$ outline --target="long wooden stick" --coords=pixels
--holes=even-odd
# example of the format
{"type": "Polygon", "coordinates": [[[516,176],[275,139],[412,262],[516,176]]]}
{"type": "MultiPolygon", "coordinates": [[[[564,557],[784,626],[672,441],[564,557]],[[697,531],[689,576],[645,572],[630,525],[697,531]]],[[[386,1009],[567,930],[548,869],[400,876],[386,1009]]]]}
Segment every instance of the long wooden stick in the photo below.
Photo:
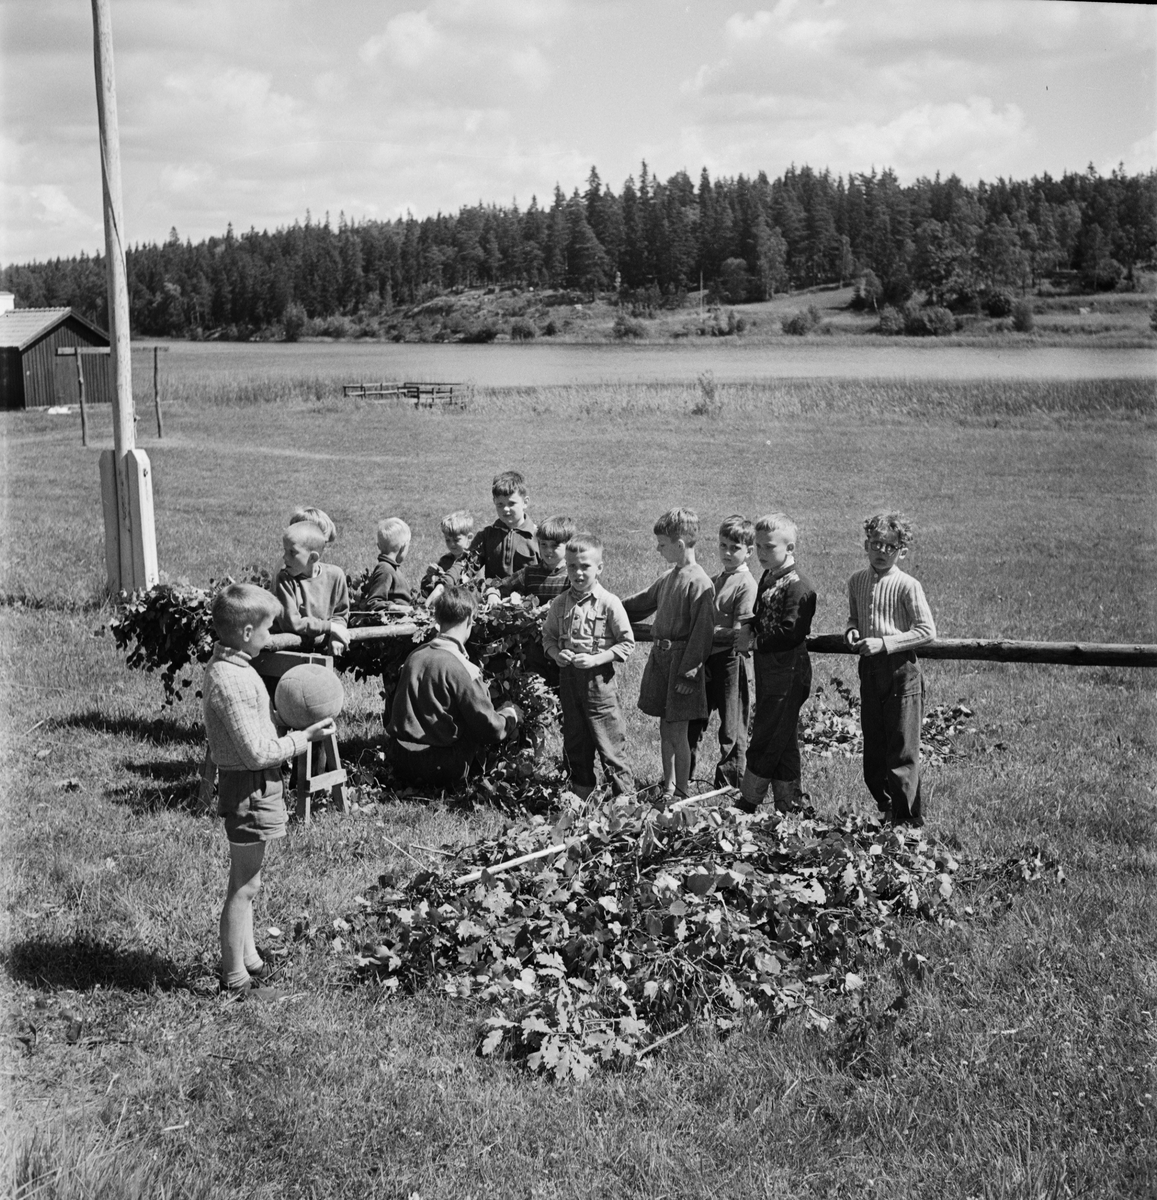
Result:
{"type": "MultiPolygon", "coordinates": [[[[940,638],[918,649],[919,656],[926,659],[991,661],[1084,666],[1157,667],[1157,645],[1065,642],[1040,642],[1004,639],[962,639],[940,638]]],[[[377,642],[412,636],[418,628],[413,622],[401,621],[388,625],[361,627],[349,630],[351,642],[377,642]]],[[[808,639],[808,650],[814,653],[856,656],[840,634],[824,634],[808,639]]],[[[294,635],[274,635],[279,639],[277,648],[294,648],[301,643],[294,635]]],[[[633,626],[637,641],[644,642],[652,640],[650,626],[633,626]]]]}

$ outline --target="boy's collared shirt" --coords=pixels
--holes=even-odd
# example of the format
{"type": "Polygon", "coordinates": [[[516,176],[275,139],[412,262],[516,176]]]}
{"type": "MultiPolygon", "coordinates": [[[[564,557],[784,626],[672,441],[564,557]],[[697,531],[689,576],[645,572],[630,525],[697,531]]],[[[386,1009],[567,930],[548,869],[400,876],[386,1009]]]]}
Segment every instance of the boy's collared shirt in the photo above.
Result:
{"type": "Polygon", "coordinates": [[[503,596],[508,596],[515,592],[532,595],[545,602],[569,590],[569,579],[565,562],[553,567],[539,562],[528,565],[502,581],[498,586],[499,593],[503,596]]]}
{"type": "Polygon", "coordinates": [[[461,561],[458,579],[471,579],[481,574],[484,579],[503,580],[530,564],[538,562],[537,526],[527,517],[515,527],[509,527],[499,519],[476,534],[467,553],[461,561]]]}
{"type": "Polygon", "coordinates": [[[634,634],[621,601],[597,582],[589,593],[577,594],[570,587],[552,601],[543,626],[543,645],[549,657],[563,650],[579,653],[599,654],[608,649],[616,662],[625,662],[635,646],[634,634]]]}
{"type": "Polygon", "coordinates": [[[849,613],[847,629],[858,629],[862,637],[877,637],[883,640],[885,653],[915,649],[934,640],[936,636],[934,620],[920,582],[894,565],[880,575],[870,566],[855,573],[848,583],[849,613]]]}
{"type": "Polygon", "coordinates": [[[746,563],[742,563],[733,572],[721,571],[711,578],[715,595],[714,599],[715,645],[730,646],[734,644],[734,631],[737,625],[744,624],[752,620],[758,585],[746,563]]]}
{"type": "Polygon", "coordinates": [[[303,731],[292,731],[282,738],[277,735],[272,701],[262,679],[253,667],[249,655],[216,642],[212,656],[205,669],[202,691],[202,706],[210,754],[218,769],[236,771],[258,771],[273,767],[303,752],[308,742],[303,731]]]}
{"type": "Polygon", "coordinates": [[[370,611],[380,610],[390,604],[411,604],[411,590],[394,555],[380,552],[377,562],[362,591],[360,601],[362,607],[370,611]]]}

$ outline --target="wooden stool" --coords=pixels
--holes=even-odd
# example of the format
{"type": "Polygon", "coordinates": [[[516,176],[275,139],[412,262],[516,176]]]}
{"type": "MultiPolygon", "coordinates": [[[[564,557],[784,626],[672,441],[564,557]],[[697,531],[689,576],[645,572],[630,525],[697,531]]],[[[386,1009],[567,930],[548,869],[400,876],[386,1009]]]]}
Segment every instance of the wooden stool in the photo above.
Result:
{"type": "MultiPolygon", "coordinates": [[[[336,734],[320,742],[309,744],[304,752],[293,760],[296,768],[296,816],[305,822],[310,822],[313,793],[331,788],[338,810],[344,813],[348,811],[348,801],[345,795],[346,772],[341,766],[336,734]]],[[[320,665],[333,670],[334,658],[329,655],[287,650],[268,650],[252,659],[253,668],[266,680],[277,680],[294,667],[304,664],[320,665]]],[[[207,747],[201,769],[199,799],[207,806],[213,798],[217,775],[217,768],[207,747]]]]}

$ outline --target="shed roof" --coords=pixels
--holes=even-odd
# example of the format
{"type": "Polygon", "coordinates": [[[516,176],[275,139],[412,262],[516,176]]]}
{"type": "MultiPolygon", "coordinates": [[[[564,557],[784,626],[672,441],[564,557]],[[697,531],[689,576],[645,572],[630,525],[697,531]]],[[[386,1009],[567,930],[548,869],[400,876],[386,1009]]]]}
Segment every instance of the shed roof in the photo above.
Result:
{"type": "Polygon", "coordinates": [[[108,344],[108,335],[92,322],[75,312],[70,307],[60,308],[29,308],[0,313],[0,347],[25,349],[71,316],[87,328],[100,343],[108,344]]]}

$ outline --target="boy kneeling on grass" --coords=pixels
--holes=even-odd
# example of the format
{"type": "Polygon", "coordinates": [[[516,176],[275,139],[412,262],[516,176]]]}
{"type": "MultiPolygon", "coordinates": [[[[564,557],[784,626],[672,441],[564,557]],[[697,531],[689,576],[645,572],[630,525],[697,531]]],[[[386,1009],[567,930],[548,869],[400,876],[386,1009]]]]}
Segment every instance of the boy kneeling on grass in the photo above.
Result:
{"type": "Polygon", "coordinates": [[[308,743],[321,741],[335,731],[332,718],[317,722],[306,729],[278,737],[271,698],[250,660],[269,643],[272,624],[282,609],[277,599],[263,588],[242,584],[226,587],[213,599],[211,618],[217,641],[202,684],[203,712],[210,752],[218,768],[219,815],[223,816],[230,849],[230,877],[220,923],[222,991],[238,996],[249,994],[258,999],[273,999],[279,992],[258,986],[270,973],[256,949],[253,930],[253,903],[261,884],[260,874],[267,842],[285,836],[288,819],[279,764],[302,753],[308,743]]]}
{"type": "Polygon", "coordinates": [[[471,590],[450,584],[432,603],[432,612],[440,630],[437,637],[413,651],[405,661],[393,699],[387,730],[387,752],[400,779],[409,784],[447,789],[463,784],[480,745],[498,743],[510,735],[522,720],[522,711],[510,702],[495,709],[478,666],[469,660],[465,648],[473,626],[478,599],[471,590]]]}

